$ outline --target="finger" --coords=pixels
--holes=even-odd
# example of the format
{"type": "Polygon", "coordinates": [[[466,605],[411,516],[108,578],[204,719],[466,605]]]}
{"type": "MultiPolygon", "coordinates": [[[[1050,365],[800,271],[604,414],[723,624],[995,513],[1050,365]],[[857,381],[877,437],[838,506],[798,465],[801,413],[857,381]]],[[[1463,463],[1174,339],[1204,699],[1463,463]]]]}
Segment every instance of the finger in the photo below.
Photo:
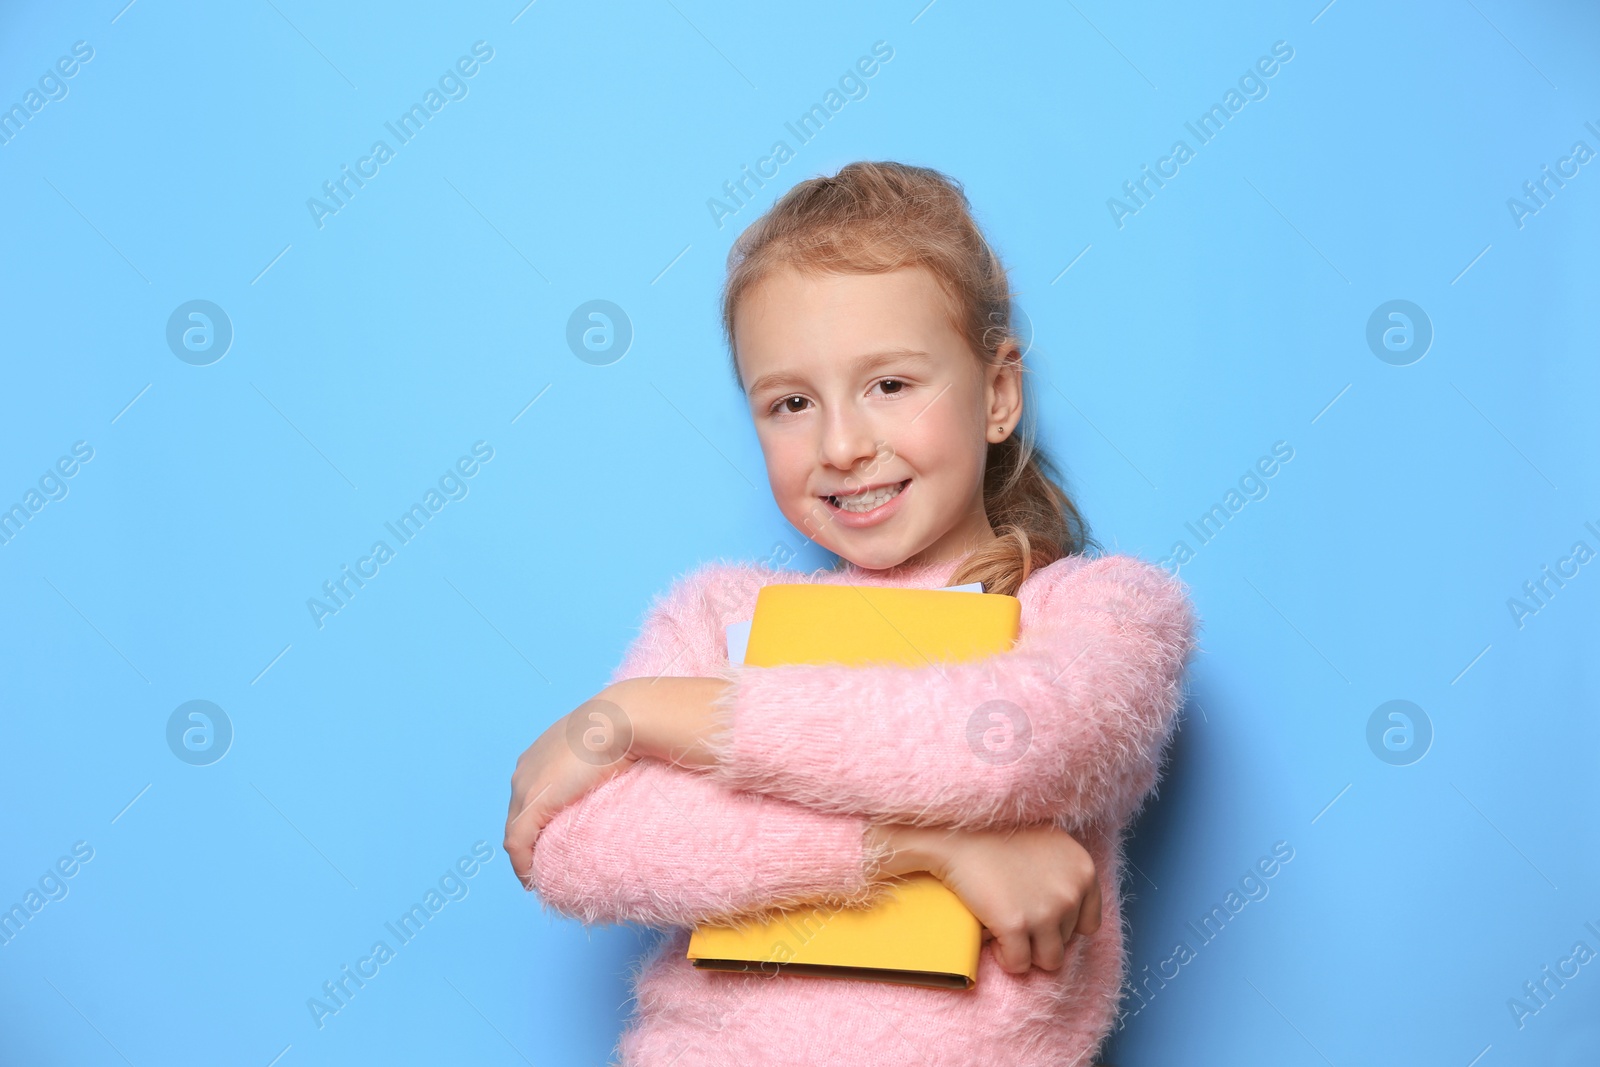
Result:
{"type": "Polygon", "coordinates": [[[535,847],[540,832],[542,828],[535,819],[529,818],[519,820],[514,818],[507,824],[503,846],[511,861],[515,873],[527,888],[532,888],[531,880],[535,847]]]}
{"type": "Polygon", "coordinates": [[[1095,933],[1100,926],[1102,917],[1102,904],[1098,877],[1090,883],[1079,911],[1075,932],[1087,935],[1095,933]]]}
{"type": "Polygon", "coordinates": [[[1000,932],[996,934],[996,954],[1004,970],[1013,974],[1024,974],[1030,969],[1032,956],[1031,939],[1027,930],[1023,928],[1012,932],[1000,932]]]}
{"type": "Polygon", "coordinates": [[[529,880],[537,838],[554,813],[546,812],[536,802],[545,790],[541,789],[538,794],[522,802],[508,818],[506,826],[503,846],[511,858],[514,870],[527,888],[532,888],[529,880]]]}
{"type": "Polygon", "coordinates": [[[526,797],[529,791],[528,787],[520,779],[520,774],[515,774],[511,780],[511,790],[508,805],[507,817],[508,823],[526,803],[526,797]]]}
{"type": "MultiPolygon", "coordinates": [[[[508,825],[520,822],[546,793],[552,786],[548,783],[530,796],[526,795],[528,791],[523,791],[524,798],[519,802],[518,797],[514,795],[512,803],[512,808],[515,814],[508,813],[509,819],[508,825]]],[[[536,821],[541,825],[547,820],[542,812],[536,821]]]]}
{"type": "MultiPolygon", "coordinates": [[[[505,835],[508,841],[514,839],[514,835],[519,833],[531,822],[526,817],[531,806],[530,802],[520,797],[515,797],[508,814],[505,826],[505,835]]],[[[533,824],[537,825],[534,819],[533,824]]]]}
{"type": "Polygon", "coordinates": [[[1065,946],[1060,925],[1037,927],[1031,935],[1033,965],[1048,971],[1058,970],[1063,964],[1065,957],[1065,946]]]}
{"type": "Polygon", "coordinates": [[[532,844],[521,839],[520,834],[508,833],[503,844],[503,849],[507,854],[516,875],[525,888],[532,888],[531,883],[533,849],[532,844]]]}

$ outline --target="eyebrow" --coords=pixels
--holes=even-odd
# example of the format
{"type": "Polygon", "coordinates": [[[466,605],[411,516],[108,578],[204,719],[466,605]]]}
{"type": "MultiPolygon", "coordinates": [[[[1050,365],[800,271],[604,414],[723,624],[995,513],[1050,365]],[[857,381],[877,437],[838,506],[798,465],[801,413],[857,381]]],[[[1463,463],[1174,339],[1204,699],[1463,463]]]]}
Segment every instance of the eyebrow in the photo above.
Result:
{"type": "MultiPolygon", "coordinates": [[[[891,349],[862,355],[853,360],[856,373],[867,373],[893,362],[910,361],[926,364],[932,361],[932,356],[925,351],[910,349],[891,349]]],[[[804,385],[807,381],[803,376],[790,372],[772,372],[761,377],[751,384],[748,393],[753,395],[774,388],[804,385]]]]}

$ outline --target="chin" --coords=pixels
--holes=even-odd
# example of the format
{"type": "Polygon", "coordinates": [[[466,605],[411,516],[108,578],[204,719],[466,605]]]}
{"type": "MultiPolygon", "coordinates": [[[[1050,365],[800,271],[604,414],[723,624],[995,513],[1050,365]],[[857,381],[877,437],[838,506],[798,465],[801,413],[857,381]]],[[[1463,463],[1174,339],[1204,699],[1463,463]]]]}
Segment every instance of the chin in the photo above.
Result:
{"type": "Polygon", "coordinates": [[[867,550],[845,551],[835,550],[835,554],[864,569],[871,570],[886,570],[899,565],[909,558],[912,553],[896,550],[867,550]]]}

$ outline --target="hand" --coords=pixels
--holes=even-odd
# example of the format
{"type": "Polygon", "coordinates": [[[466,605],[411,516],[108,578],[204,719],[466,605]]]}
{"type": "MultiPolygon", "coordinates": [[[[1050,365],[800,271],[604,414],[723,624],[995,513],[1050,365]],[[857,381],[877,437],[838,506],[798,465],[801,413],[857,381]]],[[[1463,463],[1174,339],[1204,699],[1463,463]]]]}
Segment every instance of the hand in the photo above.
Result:
{"type": "Polygon", "coordinates": [[[966,831],[886,825],[873,827],[868,834],[901,850],[881,873],[898,874],[927,869],[955,892],[985,927],[985,940],[994,939],[997,960],[1008,973],[1023,974],[1033,965],[1054,972],[1064,964],[1066,948],[1076,934],[1091,935],[1101,926],[1101,895],[1093,857],[1069,834],[1051,825],[994,831],[966,831]]]}
{"type": "Polygon", "coordinates": [[[531,891],[534,846],[539,833],[559,811],[605,781],[632,766],[639,756],[632,751],[633,733],[629,718],[611,698],[610,688],[560,718],[520,755],[511,782],[512,790],[503,846],[521,883],[531,891]]]}

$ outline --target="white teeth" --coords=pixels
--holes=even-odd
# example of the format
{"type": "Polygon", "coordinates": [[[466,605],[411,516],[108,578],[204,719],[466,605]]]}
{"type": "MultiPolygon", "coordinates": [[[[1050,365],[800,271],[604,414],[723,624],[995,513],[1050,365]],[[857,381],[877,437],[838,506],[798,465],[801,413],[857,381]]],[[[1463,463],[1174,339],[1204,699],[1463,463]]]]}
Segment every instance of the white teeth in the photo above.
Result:
{"type": "Polygon", "coordinates": [[[902,491],[903,483],[896,484],[845,497],[836,496],[829,498],[842,510],[857,513],[870,511],[884,504],[902,491]]]}

